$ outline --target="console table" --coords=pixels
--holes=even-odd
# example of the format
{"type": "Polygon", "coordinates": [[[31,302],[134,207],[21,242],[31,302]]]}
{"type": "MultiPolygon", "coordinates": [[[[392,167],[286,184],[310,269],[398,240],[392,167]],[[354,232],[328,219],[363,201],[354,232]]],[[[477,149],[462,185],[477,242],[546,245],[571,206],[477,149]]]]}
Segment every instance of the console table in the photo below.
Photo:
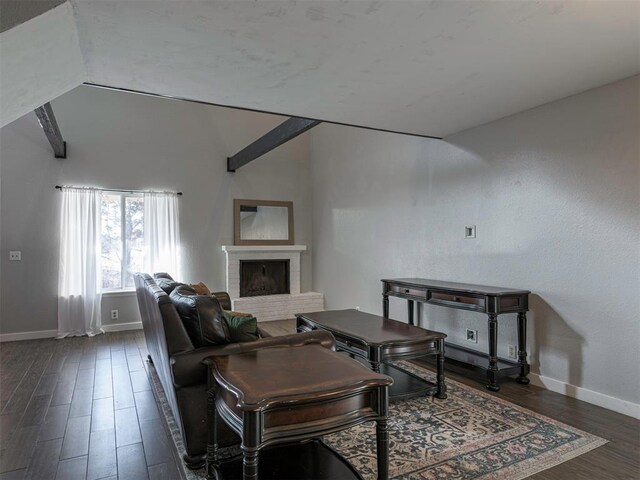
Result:
{"type": "MultiPolygon", "coordinates": [[[[426,303],[445,307],[480,312],[488,315],[488,341],[489,345],[487,374],[489,390],[499,391],[498,378],[504,375],[518,375],[516,382],[523,384],[528,384],[529,365],[527,361],[526,342],[526,313],[528,309],[528,297],[530,291],[505,288],[449,282],[417,278],[402,278],[398,279],[383,279],[383,317],[389,317],[389,296],[407,299],[409,324],[414,325],[414,302],[426,303]],[[505,313],[517,313],[518,355],[517,363],[497,357],[498,316],[505,313]]],[[[450,361],[478,366],[478,356],[486,358],[486,354],[459,346],[447,343],[445,358],[450,361]]]]}

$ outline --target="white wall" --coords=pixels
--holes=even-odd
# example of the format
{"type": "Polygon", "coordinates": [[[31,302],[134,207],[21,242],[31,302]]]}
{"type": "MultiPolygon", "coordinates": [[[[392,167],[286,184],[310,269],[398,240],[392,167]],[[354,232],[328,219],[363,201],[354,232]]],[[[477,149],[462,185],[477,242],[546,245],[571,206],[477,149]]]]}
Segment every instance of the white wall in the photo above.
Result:
{"type": "MultiPolygon", "coordinates": [[[[232,174],[226,172],[226,159],[282,121],[280,117],[84,87],[80,87],[51,102],[69,151],[67,160],[55,159],[34,114],[31,113],[0,129],[1,225],[1,259],[0,334],[57,329],[57,276],[60,191],[53,189],[56,184],[101,186],[106,188],[175,190],[185,193],[179,200],[185,281],[194,282],[202,281],[214,290],[225,290],[223,244],[233,244],[233,198],[293,200],[296,242],[310,247],[302,256],[302,291],[311,287],[311,218],[307,136],[301,136],[232,174]],[[8,250],[22,250],[22,262],[8,262],[8,250]]],[[[120,324],[139,320],[135,297],[119,297],[103,299],[103,323],[110,324],[109,312],[113,307],[120,310],[120,324]]]]}
{"type": "MultiPolygon", "coordinates": [[[[439,141],[326,125],[319,126],[311,132],[311,172],[313,195],[314,290],[324,292],[327,309],[360,307],[366,311],[381,314],[381,278],[418,277],[528,289],[532,291],[528,341],[532,370],[543,378],[579,387],[577,396],[606,404],[605,396],[616,397],[618,410],[639,414],[640,394],[638,370],[640,331],[640,246],[639,105],[640,77],[635,77],[512,116],[439,141]],[[477,240],[464,240],[464,226],[477,224],[477,240]]],[[[480,348],[487,349],[486,317],[427,305],[423,310],[421,325],[446,332],[453,343],[465,344],[464,333],[466,327],[480,330],[480,348]]],[[[506,357],[507,344],[516,344],[514,315],[500,318],[499,355],[506,357]]],[[[391,299],[391,317],[406,320],[405,301],[391,299]]]]}

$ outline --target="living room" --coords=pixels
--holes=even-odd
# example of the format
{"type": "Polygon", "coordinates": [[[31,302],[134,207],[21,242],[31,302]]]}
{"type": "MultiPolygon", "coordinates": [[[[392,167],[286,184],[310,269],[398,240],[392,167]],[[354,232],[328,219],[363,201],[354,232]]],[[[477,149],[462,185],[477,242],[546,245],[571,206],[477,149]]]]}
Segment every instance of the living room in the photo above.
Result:
{"type": "MultiPolygon", "coordinates": [[[[588,28],[573,22],[576,35],[612,34],[613,40],[605,39],[579,64],[574,40],[556,38],[555,61],[564,61],[570,74],[552,76],[548,71],[526,83],[510,82],[512,88],[493,97],[508,99],[499,105],[477,100],[487,90],[486,70],[515,75],[519,67],[501,62],[458,84],[459,72],[451,67],[448,91],[442,83],[440,95],[476,97],[472,110],[457,102],[451,111],[402,117],[403,92],[375,88],[375,61],[357,68],[374,70],[357,78],[370,78],[370,98],[390,99],[399,109],[376,114],[329,88],[349,79],[340,78],[322,89],[311,68],[301,77],[308,82],[308,92],[291,89],[291,104],[256,84],[255,97],[237,100],[247,85],[217,82],[224,102],[189,95],[199,90],[180,78],[179,71],[166,72],[166,77],[147,78],[140,75],[145,66],[113,63],[113,57],[101,57],[83,2],[55,2],[55,6],[2,31],[2,129],[0,130],[2,478],[171,478],[190,474],[164,458],[151,463],[147,448],[152,436],[139,415],[140,433],[130,442],[118,439],[118,405],[114,402],[109,451],[116,463],[101,471],[92,469],[92,440],[98,431],[90,426],[79,435],[87,444],[76,449],[64,442],[73,418],[90,418],[102,399],[96,396],[99,368],[94,363],[92,375],[96,375],[88,410],[73,412],[74,387],[66,401],[48,403],[35,393],[44,376],[54,382],[49,397],[69,382],[64,369],[66,341],[70,349],[84,349],[77,341],[98,342],[94,362],[106,341],[103,338],[127,339],[109,352],[112,360],[140,339],[142,324],[136,291],[131,286],[102,292],[100,310],[102,334],[89,338],[50,340],[59,334],[58,293],[62,186],[95,187],[123,192],[179,191],[180,272],[168,272],[186,283],[204,282],[213,292],[227,290],[225,246],[234,246],[234,198],[292,202],[295,244],[307,246],[300,256],[300,292],[321,292],[325,311],[351,309],[382,314],[381,279],[422,278],[529,290],[527,341],[530,386],[501,380],[502,392],[489,394],[482,382],[446,371],[447,387],[454,382],[553,418],[609,442],[574,458],[576,451],[556,465],[539,463],[517,474],[536,478],[638,478],[640,379],[638,377],[640,234],[640,42],[637,3],[622,2],[588,28]],[[305,132],[233,172],[227,171],[227,159],[287,120],[285,114],[324,120],[305,132]],[[74,57],[81,67],[50,70],[51,79],[22,64],[44,39],[33,34],[50,25],[52,30],[74,27],[77,53],[54,50],[39,55],[74,57]],[[6,369],[19,363],[18,346],[50,342],[61,371],[30,370],[29,363],[19,379],[6,369]],[[49,101],[66,146],[66,158],[56,158],[33,110],[49,101]],[[66,406],[67,416],[58,436],[40,437],[49,410],[66,406]],[[144,470],[127,470],[127,448],[142,453],[144,470]],[[131,67],[139,75],[128,83],[120,83],[131,67]],[[40,445],[51,455],[37,462],[40,445]],[[114,82],[100,69],[111,64],[114,82]],[[19,261],[10,260],[9,252],[21,252],[19,261]],[[474,238],[466,238],[466,227],[474,227],[474,238]]],[[[448,342],[487,352],[490,343],[485,315],[426,304],[416,307],[416,326],[446,333],[448,342]],[[468,329],[476,333],[473,345],[466,340],[468,329]]],[[[508,347],[518,345],[515,314],[500,316],[496,356],[511,359],[508,347]]],[[[391,298],[388,317],[407,323],[406,302],[391,298]]],[[[118,20],[117,10],[100,7],[113,2],[94,2],[91,18],[118,20]]],[[[156,391],[152,381],[137,393],[133,372],[150,372],[153,366],[130,371],[133,408],[138,408],[138,393],[156,391]]],[[[538,10],[542,24],[556,29],[550,11],[538,10]]],[[[74,382],[80,382],[83,363],[69,355],[68,364],[76,365],[74,382]]],[[[580,13],[580,2],[561,2],[570,16],[580,13]]],[[[290,323],[259,322],[261,328],[296,328],[290,323]]],[[[378,56],[394,65],[401,61],[391,51],[378,56]]],[[[496,478],[519,478],[514,471],[494,472],[496,478]]],[[[243,74],[264,68],[247,60],[243,74]]],[[[114,370],[108,379],[116,396],[118,377],[114,370]]],[[[376,21],[389,20],[383,3],[376,21]]],[[[544,42],[531,48],[539,56],[544,52],[544,42]]],[[[322,31],[323,20],[306,22],[322,31]]],[[[399,74],[396,85],[412,80],[399,74]]],[[[368,83],[353,91],[369,93],[368,83]]],[[[275,1],[284,12],[293,6],[275,1]]],[[[407,472],[389,478],[412,478],[407,472]]]]}

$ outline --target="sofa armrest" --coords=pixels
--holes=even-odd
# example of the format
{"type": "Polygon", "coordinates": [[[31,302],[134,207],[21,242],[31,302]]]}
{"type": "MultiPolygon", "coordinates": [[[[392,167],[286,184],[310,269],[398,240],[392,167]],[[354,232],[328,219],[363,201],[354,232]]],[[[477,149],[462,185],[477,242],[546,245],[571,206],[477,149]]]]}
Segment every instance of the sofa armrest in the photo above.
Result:
{"type": "Polygon", "coordinates": [[[202,362],[207,358],[213,356],[229,355],[254,351],[265,348],[288,347],[301,346],[309,344],[318,344],[335,351],[335,339],[331,333],[321,330],[311,332],[264,338],[253,341],[233,343],[200,348],[187,352],[180,353],[171,357],[171,362],[174,387],[179,388],[207,383],[207,366],[202,362]]]}

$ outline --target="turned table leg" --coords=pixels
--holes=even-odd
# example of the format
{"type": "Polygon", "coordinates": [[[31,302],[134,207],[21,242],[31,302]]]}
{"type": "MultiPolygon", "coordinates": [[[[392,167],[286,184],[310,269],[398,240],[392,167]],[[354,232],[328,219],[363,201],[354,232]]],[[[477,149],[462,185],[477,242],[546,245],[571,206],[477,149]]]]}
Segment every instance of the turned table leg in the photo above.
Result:
{"type": "Polygon", "coordinates": [[[489,365],[487,371],[488,383],[487,388],[492,391],[499,391],[500,388],[497,383],[499,371],[497,364],[497,343],[498,333],[497,314],[488,314],[489,344],[489,365]]]}
{"type": "Polygon", "coordinates": [[[380,373],[380,362],[371,361],[368,363],[370,363],[372,371],[376,373],[380,373]]]}
{"type": "Polygon", "coordinates": [[[520,373],[516,380],[517,383],[522,384],[529,384],[530,380],[528,379],[529,365],[527,362],[526,341],[527,320],[525,312],[519,312],[517,317],[518,321],[517,327],[518,333],[518,362],[520,366],[520,373]]]}
{"type": "Polygon", "coordinates": [[[444,372],[445,352],[444,339],[439,339],[437,342],[439,354],[438,352],[437,357],[437,391],[435,397],[439,399],[447,399],[445,380],[444,382],[444,372]]]}
{"type": "Polygon", "coordinates": [[[242,417],[242,424],[243,432],[241,438],[242,439],[241,448],[243,456],[243,480],[258,480],[258,455],[260,447],[262,444],[262,425],[260,412],[256,411],[244,411],[242,417]]]}
{"type": "Polygon", "coordinates": [[[210,385],[207,394],[207,429],[206,464],[206,480],[218,480],[217,464],[218,460],[217,429],[217,425],[215,399],[216,399],[215,386],[210,385]]]}
{"type": "Polygon", "coordinates": [[[382,315],[384,318],[388,318],[389,314],[389,299],[387,295],[383,295],[382,314],[382,315]]]}
{"type": "Polygon", "coordinates": [[[377,462],[378,476],[378,480],[388,480],[389,471],[389,464],[388,460],[389,450],[389,438],[387,421],[386,418],[377,420],[376,425],[377,462]]]}
{"type": "Polygon", "coordinates": [[[243,480],[258,480],[258,450],[254,448],[246,448],[243,444],[242,448],[243,454],[243,480]]]}

